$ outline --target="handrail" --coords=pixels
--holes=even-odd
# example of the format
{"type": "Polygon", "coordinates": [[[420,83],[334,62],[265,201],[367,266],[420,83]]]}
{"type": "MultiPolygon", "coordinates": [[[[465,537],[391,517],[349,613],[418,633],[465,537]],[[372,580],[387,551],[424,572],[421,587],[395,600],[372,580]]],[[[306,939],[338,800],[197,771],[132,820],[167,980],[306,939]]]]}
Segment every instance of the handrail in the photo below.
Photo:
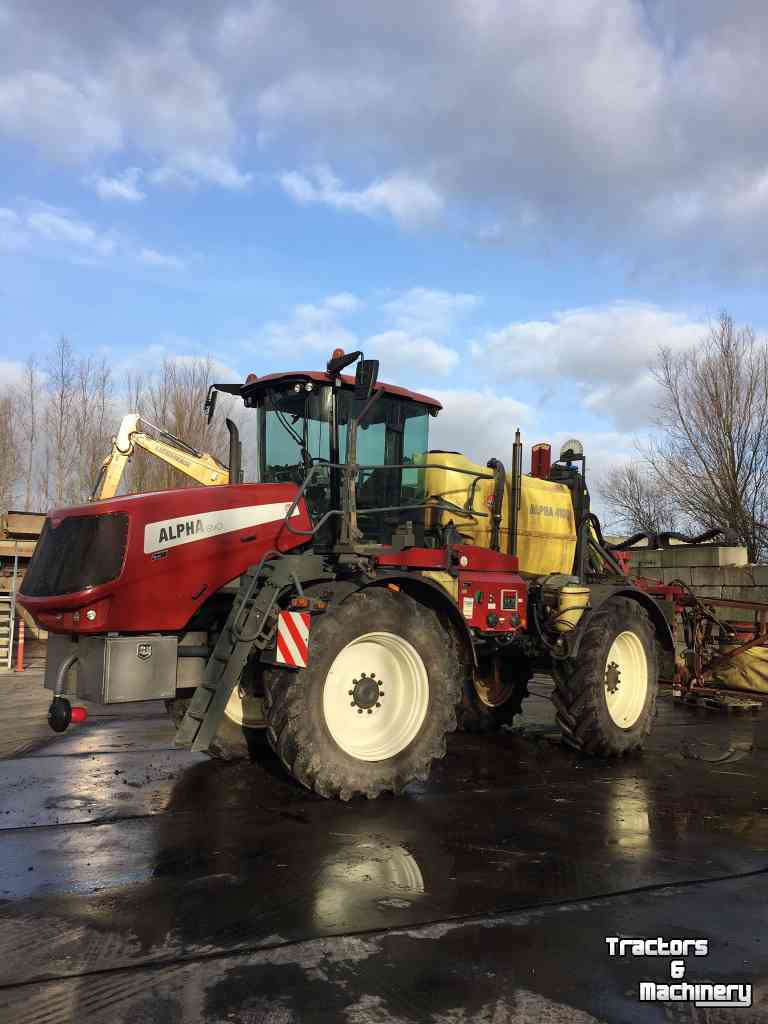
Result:
{"type": "MultiPolygon", "coordinates": [[[[312,464],[285,516],[283,524],[287,531],[295,536],[313,537],[331,517],[343,515],[343,509],[333,509],[324,514],[311,531],[298,530],[291,527],[290,520],[318,468],[331,468],[342,469],[356,473],[362,469],[431,469],[443,469],[447,467],[437,464],[421,464],[415,465],[411,463],[395,464],[383,466],[375,464],[339,464],[324,461],[312,464]]],[[[412,505],[396,506],[368,509],[360,509],[358,514],[369,514],[420,509],[425,508],[451,512],[468,518],[487,517],[487,513],[462,511],[455,506],[442,506],[437,503],[424,503],[412,505]]],[[[495,474],[479,474],[470,470],[451,468],[451,471],[481,479],[495,480],[495,474]]]]}

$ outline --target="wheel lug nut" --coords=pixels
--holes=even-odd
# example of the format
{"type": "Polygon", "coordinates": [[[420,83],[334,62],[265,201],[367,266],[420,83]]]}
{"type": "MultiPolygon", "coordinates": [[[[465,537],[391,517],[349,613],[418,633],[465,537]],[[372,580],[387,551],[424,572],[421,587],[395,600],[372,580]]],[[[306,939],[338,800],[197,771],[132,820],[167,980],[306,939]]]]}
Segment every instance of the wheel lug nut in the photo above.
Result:
{"type": "Polygon", "coordinates": [[[363,709],[361,708],[359,709],[358,710],[358,714],[362,714],[363,713],[363,709]]]}
{"type": "Polygon", "coordinates": [[[381,706],[381,705],[378,701],[376,704],[377,709],[378,708],[382,707],[381,706]]]}
{"type": "Polygon", "coordinates": [[[353,696],[354,694],[354,690],[349,690],[348,693],[348,695],[353,696]]]}
{"type": "Polygon", "coordinates": [[[368,710],[368,714],[372,714],[372,709],[369,708],[368,710]]]}
{"type": "Polygon", "coordinates": [[[351,702],[350,703],[350,707],[355,707],[355,702],[353,701],[351,702]]]}
{"type": "Polygon", "coordinates": [[[376,678],[375,673],[371,673],[370,678],[374,679],[376,678]]]}

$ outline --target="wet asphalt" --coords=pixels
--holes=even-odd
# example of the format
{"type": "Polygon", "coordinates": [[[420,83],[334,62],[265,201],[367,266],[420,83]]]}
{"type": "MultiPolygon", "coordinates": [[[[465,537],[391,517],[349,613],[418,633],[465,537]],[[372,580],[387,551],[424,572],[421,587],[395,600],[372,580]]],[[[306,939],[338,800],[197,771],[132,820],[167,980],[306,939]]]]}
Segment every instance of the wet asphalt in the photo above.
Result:
{"type": "Polygon", "coordinates": [[[610,763],[581,758],[558,744],[546,679],[538,678],[519,729],[496,736],[455,735],[428,783],[376,801],[328,802],[297,787],[264,746],[254,764],[221,765],[172,747],[172,730],[161,707],[149,704],[91,714],[87,723],[58,736],[43,731],[0,765],[0,1021],[21,1024],[74,1022],[341,1022],[372,1024],[424,1021],[489,1024],[524,1021],[768,1021],[768,710],[741,716],[677,707],[663,694],[653,735],[643,756],[610,763]],[[669,980],[669,961],[609,957],[605,937],[707,937],[711,955],[688,960],[686,979],[753,984],[752,1009],[640,1004],[640,980],[669,980]]]}

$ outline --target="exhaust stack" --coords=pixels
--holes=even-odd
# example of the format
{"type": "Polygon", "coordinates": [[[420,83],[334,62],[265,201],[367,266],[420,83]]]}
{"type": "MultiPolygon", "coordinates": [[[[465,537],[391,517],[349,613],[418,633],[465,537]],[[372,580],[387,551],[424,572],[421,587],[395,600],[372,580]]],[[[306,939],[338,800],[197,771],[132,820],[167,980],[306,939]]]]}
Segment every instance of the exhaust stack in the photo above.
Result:
{"type": "Polygon", "coordinates": [[[518,427],[515,434],[515,440],[513,446],[511,474],[509,532],[509,554],[517,555],[518,524],[521,495],[522,457],[522,449],[521,434],[518,427]]]}

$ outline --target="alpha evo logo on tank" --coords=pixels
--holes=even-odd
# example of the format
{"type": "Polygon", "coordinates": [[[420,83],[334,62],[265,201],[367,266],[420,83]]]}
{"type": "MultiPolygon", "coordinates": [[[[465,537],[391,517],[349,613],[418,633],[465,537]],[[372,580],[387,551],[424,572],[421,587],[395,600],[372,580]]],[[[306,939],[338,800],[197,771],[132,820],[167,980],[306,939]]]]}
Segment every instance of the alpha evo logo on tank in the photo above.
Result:
{"type": "MultiPolygon", "coordinates": [[[[269,504],[219,510],[161,520],[146,524],[144,530],[144,554],[150,554],[180,545],[193,543],[229,533],[282,520],[290,510],[290,503],[278,502],[269,504]]],[[[300,513],[297,507],[291,515],[295,516],[300,513]]]]}

